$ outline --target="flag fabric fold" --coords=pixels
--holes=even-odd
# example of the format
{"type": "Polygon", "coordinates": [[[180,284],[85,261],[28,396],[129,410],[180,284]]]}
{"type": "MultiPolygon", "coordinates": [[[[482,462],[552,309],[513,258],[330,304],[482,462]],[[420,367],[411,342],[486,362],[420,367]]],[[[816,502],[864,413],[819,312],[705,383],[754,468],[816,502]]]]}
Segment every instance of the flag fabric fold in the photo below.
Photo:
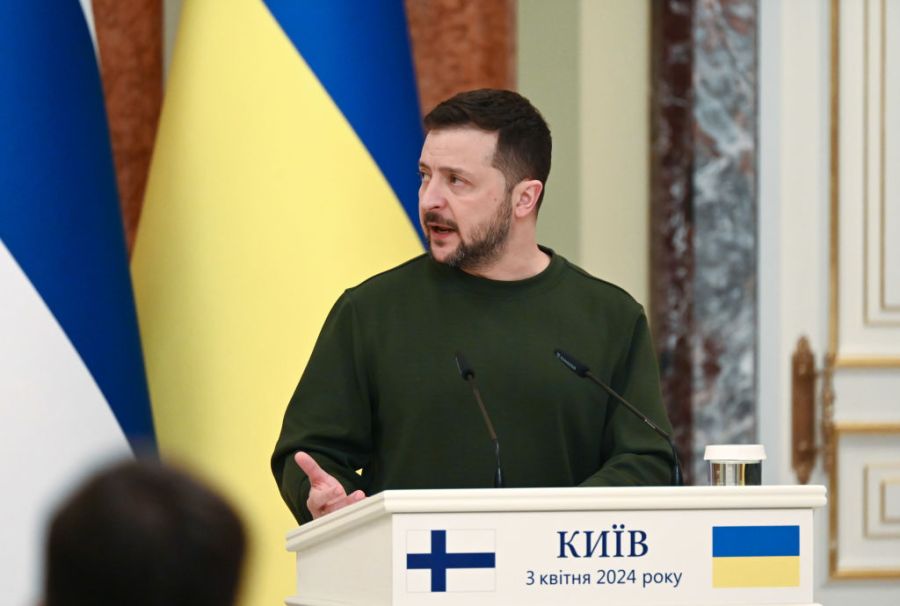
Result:
{"type": "Polygon", "coordinates": [[[295,525],[279,496],[267,463],[287,405],[328,311],[343,289],[422,252],[415,214],[417,160],[422,138],[402,1],[304,3],[255,0],[193,0],[183,6],[150,175],[132,261],[141,333],[161,452],[194,468],[229,495],[248,521],[252,545],[244,604],[279,603],[294,591],[294,565],[284,546],[284,533],[295,525]],[[365,33],[365,44],[354,52],[351,47],[365,33]]]}
{"type": "Polygon", "coordinates": [[[99,71],[86,16],[76,0],[61,2],[5,2],[0,9],[0,294],[0,405],[4,426],[0,456],[5,484],[12,488],[3,503],[3,519],[8,521],[0,565],[5,594],[15,603],[33,601],[37,575],[41,535],[47,514],[66,489],[108,458],[155,451],[155,438],[141,353],[99,71]]]}

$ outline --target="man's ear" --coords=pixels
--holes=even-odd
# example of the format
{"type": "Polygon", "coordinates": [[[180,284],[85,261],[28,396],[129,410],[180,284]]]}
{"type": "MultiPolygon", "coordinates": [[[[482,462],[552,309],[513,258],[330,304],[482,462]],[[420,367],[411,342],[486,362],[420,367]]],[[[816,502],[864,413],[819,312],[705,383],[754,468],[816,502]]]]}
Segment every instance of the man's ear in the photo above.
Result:
{"type": "Polygon", "coordinates": [[[516,185],[513,189],[512,198],[514,213],[517,218],[523,218],[530,214],[537,214],[537,206],[543,187],[542,181],[536,180],[523,180],[516,185]]]}

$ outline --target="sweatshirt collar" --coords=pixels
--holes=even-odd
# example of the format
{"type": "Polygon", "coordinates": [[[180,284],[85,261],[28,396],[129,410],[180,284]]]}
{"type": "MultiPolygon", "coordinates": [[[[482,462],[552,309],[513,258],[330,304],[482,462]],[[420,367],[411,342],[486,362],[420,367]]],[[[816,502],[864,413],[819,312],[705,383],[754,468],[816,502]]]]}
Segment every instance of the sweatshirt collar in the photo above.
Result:
{"type": "Polygon", "coordinates": [[[550,257],[550,262],[546,268],[534,276],[519,280],[495,280],[470,274],[460,269],[448,266],[433,259],[429,256],[428,261],[429,269],[434,272],[441,281],[450,287],[463,289],[488,296],[506,296],[540,290],[554,283],[561,273],[566,263],[564,258],[557,254],[550,248],[539,245],[540,250],[550,257]]]}

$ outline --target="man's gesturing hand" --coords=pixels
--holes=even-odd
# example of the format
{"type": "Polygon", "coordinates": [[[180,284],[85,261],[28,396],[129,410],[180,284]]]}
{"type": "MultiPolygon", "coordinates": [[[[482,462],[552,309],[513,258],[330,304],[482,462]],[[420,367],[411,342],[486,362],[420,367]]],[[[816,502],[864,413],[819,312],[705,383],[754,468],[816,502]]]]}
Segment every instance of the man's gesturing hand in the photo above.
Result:
{"type": "Polygon", "coordinates": [[[348,495],[340,482],[321,468],[311,456],[301,451],[295,454],[295,460],[298,465],[310,479],[310,491],[306,506],[314,519],[362,500],[366,496],[362,490],[358,490],[348,495]]]}

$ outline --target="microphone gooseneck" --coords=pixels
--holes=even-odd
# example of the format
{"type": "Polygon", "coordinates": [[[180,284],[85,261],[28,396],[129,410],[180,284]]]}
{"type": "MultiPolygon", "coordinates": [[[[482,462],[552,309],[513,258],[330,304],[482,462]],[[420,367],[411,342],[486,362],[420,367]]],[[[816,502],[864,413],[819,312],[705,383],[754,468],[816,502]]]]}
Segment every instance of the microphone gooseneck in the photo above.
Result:
{"type": "Polygon", "coordinates": [[[609,386],[590,372],[588,367],[569,354],[559,349],[555,349],[554,354],[560,362],[579,377],[588,379],[600,387],[617,402],[622,404],[633,414],[659,435],[665,439],[670,446],[673,456],[673,466],[672,470],[673,482],[674,486],[683,486],[683,481],[679,456],[670,434],[662,429],[609,386]]]}
{"type": "Polygon", "coordinates": [[[494,449],[496,464],[494,479],[494,488],[500,488],[504,487],[504,483],[501,462],[499,441],[483,401],[475,379],[475,372],[468,364],[461,353],[457,352],[455,355],[456,364],[461,378],[469,384],[479,407],[489,434],[490,438],[494,445],[494,449]]]}

